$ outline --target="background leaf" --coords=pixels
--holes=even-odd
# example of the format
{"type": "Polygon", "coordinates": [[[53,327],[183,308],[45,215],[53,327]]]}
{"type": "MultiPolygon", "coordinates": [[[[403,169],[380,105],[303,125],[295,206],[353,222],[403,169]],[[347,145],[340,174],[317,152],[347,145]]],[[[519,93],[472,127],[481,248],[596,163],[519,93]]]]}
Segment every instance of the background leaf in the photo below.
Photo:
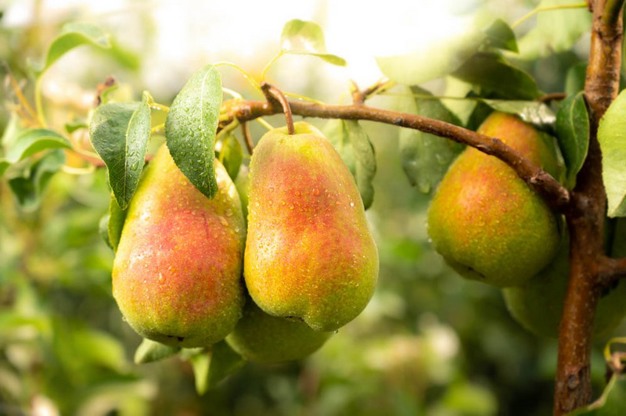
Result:
{"type": "Polygon", "coordinates": [[[323,31],[319,25],[313,22],[295,19],[287,22],[283,28],[281,36],[281,51],[284,53],[306,55],[316,56],[334,65],[345,66],[346,62],[343,58],[327,53],[323,31]]]}
{"type": "Polygon", "coordinates": [[[487,34],[486,44],[494,48],[512,51],[513,52],[518,52],[518,47],[515,35],[511,27],[502,19],[496,19],[485,31],[486,36],[487,34]]]}
{"type": "Polygon", "coordinates": [[[38,207],[41,201],[41,197],[49,182],[53,175],[58,172],[65,162],[65,156],[62,150],[56,149],[49,152],[26,168],[22,175],[9,179],[9,185],[17,200],[22,209],[26,211],[33,211],[38,207]]]}
{"type": "Polygon", "coordinates": [[[571,190],[576,184],[576,176],[580,170],[586,158],[588,149],[590,132],[589,117],[583,93],[582,91],[575,95],[572,95],[562,102],[557,114],[556,125],[556,131],[559,144],[567,169],[565,185],[571,190]]]}
{"type": "MultiPolygon", "coordinates": [[[[427,193],[435,188],[447,170],[450,164],[462,150],[465,147],[455,142],[416,130],[402,128],[399,133],[399,144],[404,172],[412,186],[417,186],[421,192],[427,193]]],[[[399,110],[434,118],[454,124],[460,124],[458,118],[442,104],[440,100],[434,98],[430,92],[419,87],[411,87],[406,89],[406,96],[398,101],[399,110]]]]}
{"type": "Polygon", "coordinates": [[[538,98],[542,94],[535,81],[529,74],[505,61],[499,54],[484,52],[480,52],[475,54],[450,75],[481,88],[483,94],[487,93],[496,94],[498,98],[515,99],[520,100],[532,100],[538,98]]]}
{"type": "Polygon", "coordinates": [[[214,169],[214,157],[215,139],[222,96],[222,86],[220,73],[213,66],[209,65],[193,74],[175,98],[168,113],[166,121],[166,140],[170,153],[176,164],[193,185],[209,198],[213,197],[217,191],[217,186],[214,169]]]}
{"type": "Polygon", "coordinates": [[[28,129],[23,131],[19,134],[6,153],[7,162],[14,163],[43,150],[61,148],[71,148],[70,142],[63,136],[53,130],[37,128],[38,129],[28,129]]]}
{"type": "Polygon", "coordinates": [[[614,374],[605,388],[600,398],[593,403],[583,408],[572,413],[571,416],[591,415],[600,416],[616,416],[626,414],[626,377],[622,375],[614,374]]]}
{"type": "Polygon", "coordinates": [[[181,349],[178,347],[174,347],[166,345],[144,338],[135,352],[134,361],[137,364],[143,364],[161,360],[169,357],[177,353],[181,349]]]}
{"type": "Polygon", "coordinates": [[[606,190],[608,201],[608,213],[609,217],[619,217],[626,216],[626,163],[624,163],[626,157],[626,90],[623,90],[609,107],[600,121],[598,131],[598,138],[602,152],[602,156],[603,179],[606,190]]]}
{"type": "Polygon", "coordinates": [[[58,37],[54,39],[48,49],[44,65],[40,72],[45,71],[67,52],[76,47],[87,44],[102,48],[110,48],[111,44],[109,35],[99,27],[93,24],[78,22],[72,22],[66,24],[63,28],[61,33],[58,37]]]}
{"type": "Polygon", "coordinates": [[[365,209],[368,209],[372,204],[374,196],[374,190],[372,182],[376,172],[376,161],[374,148],[367,134],[362,128],[358,122],[353,120],[341,120],[337,119],[329,122],[326,127],[326,135],[336,149],[351,172],[354,178],[360,193],[365,209]]]}
{"type": "Polygon", "coordinates": [[[122,210],[126,208],[136,189],[143,169],[147,145],[151,132],[151,123],[150,110],[146,96],[141,103],[110,103],[99,106],[95,111],[90,126],[91,141],[95,149],[107,166],[109,174],[109,182],[118,203],[122,210]]]}
{"type": "MultiPolygon", "coordinates": [[[[582,35],[590,30],[591,24],[591,14],[586,7],[581,7],[576,9],[567,8],[569,9],[553,10],[540,12],[537,16],[535,25],[519,41],[519,47],[521,56],[525,59],[535,59],[539,57],[571,49],[578,41],[582,35]]],[[[575,3],[570,0],[542,0],[537,7],[568,5],[575,3]]]]}

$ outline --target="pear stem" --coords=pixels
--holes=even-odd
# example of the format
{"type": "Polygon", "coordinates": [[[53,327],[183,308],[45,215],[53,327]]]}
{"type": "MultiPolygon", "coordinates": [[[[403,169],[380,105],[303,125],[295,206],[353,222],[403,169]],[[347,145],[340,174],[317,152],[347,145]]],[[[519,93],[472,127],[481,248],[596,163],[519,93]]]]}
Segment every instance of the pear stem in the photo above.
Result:
{"type": "Polygon", "coordinates": [[[288,132],[289,136],[295,134],[295,130],[293,118],[293,113],[290,104],[288,100],[281,90],[270,84],[266,82],[262,82],[261,88],[269,103],[278,102],[285,116],[288,132]]]}

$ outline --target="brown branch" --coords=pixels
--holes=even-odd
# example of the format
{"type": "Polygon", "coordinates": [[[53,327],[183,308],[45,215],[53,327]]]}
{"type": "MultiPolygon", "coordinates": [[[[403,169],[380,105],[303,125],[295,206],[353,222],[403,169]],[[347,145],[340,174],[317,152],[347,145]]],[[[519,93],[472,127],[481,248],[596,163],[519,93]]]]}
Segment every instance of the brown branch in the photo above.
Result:
{"type": "Polygon", "coordinates": [[[264,82],[261,86],[261,88],[269,103],[278,103],[280,106],[285,116],[288,134],[292,135],[295,134],[295,131],[293,119],[293,114],[291,109],[290,104],[285,95],[279,89],[268,83],[264,82]]]}
{"type": "MultiPolygon", "coordinates": [[[[550,175],[532,163],[498,139],[480,134],[471,130],[438,120],[414,114],[407,113],[371,107],[362,104],[348,105],[332,105],[298,101],[290,101],[290,107],[293,114],[305,117],[356,120],[366,120],[419,130],[423,132],[450,139],[455,141],[478,149],[487,154],[492,155],[502,160],[513,168],[522,179],[537,192],[557,211],[563,211],[569,203],[569,191],[550,175]]],[[[283,109],[272,101],[239,101],[231,107],[232,117],[236,118],[241,122],[252,120],[259,117],[280,113],[283,109]]]]}
{"type": "Polygon", "coordinates": [[[622,28],[621,11],[623,0],[597,0],[590,3],[593,14],[590,54],[585,83],[585,95],[590,111],[590,141],[588,155],[577,179],[577,184],[571,195],[572,200],[566,215],[570,236],[570,274],[560,328],[558,358],[554,397],[554,414],[558,416],[566,414],[592,401],[590,360],[594,317],[604,280],[611,280],[607,276],[623,267],[622,262],[609,261],[604,253],[603,239],[606,204],[606,197],[601,174],[601,154],[597,136],[598,122],[616,96],[619,88],[622,28]]]}

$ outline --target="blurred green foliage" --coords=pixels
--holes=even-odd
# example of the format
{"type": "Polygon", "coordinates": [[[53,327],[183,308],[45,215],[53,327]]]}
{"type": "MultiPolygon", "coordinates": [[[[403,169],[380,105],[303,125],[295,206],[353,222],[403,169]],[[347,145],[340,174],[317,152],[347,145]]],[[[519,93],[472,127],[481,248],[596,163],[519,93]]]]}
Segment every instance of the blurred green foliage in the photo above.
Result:
{"type": "MultiPolygon", "coordinates": [[[[400,129],[363,122],[375,148],[378,167],[374,181],[374,202],[368,212],[380,251],[381,261],[380,283],[374,298],[361,316],[333,336],[321,350],[305,361],[275,366],[248,365],[203,396],[196,395],[191,365],[177,357],[142,365],[133,364],[133,355],[141,339],[124,323],[111,295],[110,276],[113,253],[99,237],[99,219],[108,212],[109,192],[104,168],[85,174],[58,173],[50,180],[38,210],[22,210],[4,180],[0,184],[0,415],[52,414],[99,415],[325,415],[415,415],[436,416],[541,415],[550,414],[557,342],[535,338],[514,322],[507,312],[499,290],[458,278],[431,249],[425,229],[425,213],[429,198],[408,184],[398,150],[400,129]]],[[[41,56],[50,29],[34,26],[25,31],[0,28],[0,57],[15,78],[22,79],[28,71],[27,59],[41,56]]],[[[565,71],[580,58],[570,50],[523,63],[545,91],[565,90],[565,71]]],[[[594,383],[599,390],[605,381],[600,339],[594,354],[594,383]]],[[[378,97],[371,105],[393,106],[393,97],[378,97]]],[[[314,97],[318,80],[313,76],[304,93],[314,97]]],[[[15,102],[10,88],[0,94],[3,101],[15,102]]],[[[75,114],[71,110],[59,109],[66,121],[75,114]]],[[[0,124],[4,130],[9,120],[4,114],[0,124]]],[[[538,42],[540,38],[533,35],[527,42],[538,42]]],[[[102,80],[90,79],[93,86],[102,80]]],[[[137,81],[132,75],[125,82],[137,81]]]]}

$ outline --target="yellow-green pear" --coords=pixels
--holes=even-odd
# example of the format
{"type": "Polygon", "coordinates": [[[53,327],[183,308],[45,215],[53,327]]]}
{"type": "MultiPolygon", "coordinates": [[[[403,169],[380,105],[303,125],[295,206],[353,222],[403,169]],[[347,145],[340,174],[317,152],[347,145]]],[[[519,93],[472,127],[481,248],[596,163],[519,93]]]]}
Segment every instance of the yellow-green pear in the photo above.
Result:
{"type": "MultiPolygon", "coordinates": [[[[569,245],[568,238],[564,238],[556,258],[551,264],[523,286],[507,288],[503,290],[506,305],[513,318],[525,328],[536,335],[546,337],[558,337],[559,327],[567,285],[569,270],[569,245]]],[[[610,291],[602,296],[598,304],[594,321],[594,335],[599,337],[606,336],[620,324],[626,314],[626,284],[620,281],[618,285],[610,291]]]]}
{"type": "Polygon", "coordinates": [[[266,314],[249,298],[244,309],[244,313],[233,332],[228,335],[226,340],[233,349],[248,361],[270,364],[303,359],[319,349],[333,333],[315,331],[301,320],[276,317],[266,314]]]}
{"type": "Polygon", "coordinates": [[[244,261],[245,282],[251,297],[262,310],[273,316],[300,319],[317,331],[329,331],[337,329],[354,319],[366,306],[374,292],[379,268],[378,252],[367,222],[361,198],[352,175],[331,144],[322,134],[307,123],[295,123],[295,134],[289,135],[286,128],[271,130],[260,139],[251,158],[249,177],[248,231],[244,261]]]}
{"type": "Polygon", "coordinates": [[[113,295],[125,319],[132,328],[143,337],[165,344],[183,347],[205,347],[223,339],[235,326],[241,315],[244,302],[244,290],[241,276],[245,234],[245,227],[240,200],[234,185],[223,166],[216,160],[215,167],[218,191],[213,199],[209,199],[196,189],[176,166],[164,144],[145,170],[137,190],[130,204],[113,265],[113,295]]]}
{"type": "MultiPolygon", "coordinates": [[[[559,222],[545,202],[518,177],[513,169],[495,157],[487,155],[473,148],[467,148],[455,160],[440,183],[429,208],[427,222],[429,235],[435,248],[454,269],[462,276],[500,287],[514,286],[523,284],[549,264],[555,255],[560,241],[559,222]]],[[[483,123],[477,132],[499,139],[554,176],[558,176],[560,167],[553,138],[540,133],[531,126],[514,115],[494,111],[483,123]]]]}

